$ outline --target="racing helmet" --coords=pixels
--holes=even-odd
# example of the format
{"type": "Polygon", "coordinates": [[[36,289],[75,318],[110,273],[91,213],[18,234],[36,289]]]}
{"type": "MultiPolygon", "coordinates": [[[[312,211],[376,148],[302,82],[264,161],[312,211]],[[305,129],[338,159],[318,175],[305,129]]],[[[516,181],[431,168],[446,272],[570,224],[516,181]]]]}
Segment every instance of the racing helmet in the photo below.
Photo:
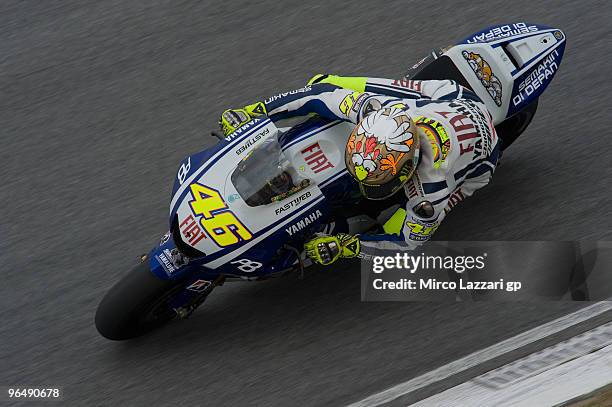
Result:
{"type": "Polygon", "coordinates": [[[377,110],[364,117],[355,127],[348,140],[345,151],[345,161],[348,171],[359,184],[361,192],[366,198],[376,200],[385,199],[397,192],[412,176],[419,161],[420,145],[418,130],[414,121],[406,111],[404,105],[377,110]]]}

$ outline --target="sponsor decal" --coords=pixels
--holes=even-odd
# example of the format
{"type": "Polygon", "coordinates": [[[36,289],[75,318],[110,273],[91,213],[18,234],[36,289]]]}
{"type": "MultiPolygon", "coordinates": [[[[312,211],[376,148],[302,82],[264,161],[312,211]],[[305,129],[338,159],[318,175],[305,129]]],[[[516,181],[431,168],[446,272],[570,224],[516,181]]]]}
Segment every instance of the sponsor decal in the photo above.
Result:
{"type": "Polygon", "coordinates": [[[435,112],[448,119],[455,132],[460,148],[460,156],[472,152],[475,158],[490,154],[494,146],[494,134],[490,125],[490,120],[474,102],[470,100],[453,100],[448,106],[454,108],[455,112],[438,111],[440,112],[435,112]]]}
{"type": "Polygon", "coordinates": [[[472,121],[466,116],[460,113],[452,112],[435,112],[446,118],[449,118],[449,122],[455,131],[456,132],[456,136],[459,142],[460,154],[461,155],[474,151],[476,141],[479,135],[472,121]]]}
{"type": "Polygon", "coordinates": [[[410,69],[413,70],[417,68],[425,62],[425,60],[429,58],[430,57],[429,53],[428,55],[424,57],[414,64],[410,69]]]}
{"type": "Polygon", "coordinates": [[[318,219],[322,217],[322,212],[319,210],[314,211],[316,212],[311,213],[303,218],[301,220],[285,229],[285,230],[290,237],[302,230],[306,228],[313,223],[318,219]]]}
{"type": "Polygon", "coordinates": [[[237,129],[229,135],[225,137],[224,136],[225,141],[229,142],[236,138],[256,125],[260,123],[260,119],[253,119],[247,123],[237,129]]]}
{"type": "Polygon", "coordinates": [[[421,241],[425,241],[429,239],[437,229],[439,226],[439,224],[434,222],[435,223],[423,222],[413,217],[405,223],[409,231],[409,238],[412,240],[421,241]]]}
{"type": "Polygon", "coordinates": [[[474,159],[480,157],[489,155],[493,150],[496,140],[496,135],[490,114],[487,112],[485,113],[473,100],[456,100],[448,104],[457,111],[465,115],[473,122],[480,137],[476,139],[474,146],[474,159]]]}
{"type": "Polygon", "coordinates": [[[492,41],[493,40],[523,34],[539,31],[535,25],[528,25],[522,21],[518,23],[510,24],[499,26],[475,35],[466,41],[469,43],[475,43],[492,41]]]}
{"type": "Polygon", "coordinates": [[[227,197],[227,201],[230,203],[232,203],[241,199],[241,196],[238,194],[232,194],[227,197]]]}
{"type": "Polygon", "coordinates": [[[179,169],[177,174],[177,178],[179,182],[181,186],[185,181],[188,175],[191,168],[191,159],[192,158],[188,157],[187,162],[182,164],[179,169]]]}
{"type": "Polygon", "coordinates": [[[303,194],[293,199],[275,210],[276,215],[279,215],[283,212],[298,206],[309,198],[311,197],[311,193],[312,192],[308,191],[303,194]]]}
{"type": "Polygon", "coordinates": [[[170,233],[169,231],[163,235],[160,239],[159,246],[160,246],[166,243],[170,238],[170,233]]]}
{"type": "Polygon", "coordinates": [[[186,288],[188,290],[196,292],[202,292],[209,288],[211,286],[212,282],[212,281],[198,279],[186,288]]]}
{"type": "Polygon", "coordinates": [[[203,239],[206,239],[204,232],[194,217],[190,214],[179,224],[179,228],[183,237],[184,237],[191,246],[194,246],[203,239]]]}
{"type": "MultiPolygon", "coordinates": [[[[410,80],[403,78],[405,79],[399,79],[393,80],[392,85],[416,91],[420,93],[421,91],[421,81],[419,80],[410,80]]],[[[417,66],[427,57],[426,56],[425,58],[415,65],[417,66]]]]}
{"type": "Polygon", "coordinates": [[[265,106],[262,102],[258,102],[253,105],[248,106],[249,109],[250,107],[250,113],[254,113],[257,115],[263,115],[267,114],[265,106]]]}
{"type": "Polygon", "coordinates": [[[444,209],[445,213],[449,213],[459,202],[463,201],[466,197],[461,190],[462,189],[457,189],[451,194],[447,203],[447,205],[444,209]]]}
{"type": "Polygon", "coordinates": [[[176,271],[176,269],[172,263],[171,258],[170,258],[165,254],[165,250],[161,253],[155,256],[155,257],[165,270],[168,275],[169,275],[176,271]]]}
{"type": "Polygon", "coordinates": [[[284,92],[271,97],[265,100],[264,103],[267,104],[277,100],[284,97],[301,93],[304,93],[312,90],[311,86],[307,86],[305,87],[287,92],[284,92]]]}
{"type": "Polygon", "coordinates": [[[416,124],[425,134],[431,145],[434,155],[434,168],[438,169],[446,158],[451,146],[450,139],[443,125],[434,119],[433,119],[420,116],[415,119],[416,124]]]}
{"type": "Polygon", "coordinates": [[[259,140],[271,132],[269,128],[265,128],[264,130],[251,137],[242,145],[236,150],[235,151],[236,155],[239,155],[246,151],[247,149],[253,145],[259,140]]]}
{"type": "Polygon", "coordinates": [[[155,257],[165,270],[168,275],[172,274],[174,272],[179,268],[184,265],[188,262],[186,258],[175,248],[171,250],[165,249],[155,257]]]}
{"type": "Polygon", "coordinates": [[[352,255],[357,255],[360,251],[360,242],[358,238],[355,238],[347,244],[344,248],[349,251],[352,255]]]}
{"type": "Polygon", "coordinates": [[[496,104],[497,106],[501,106],[502,102],[502,86],[499,80],[494,74],[488,62],[479,54],[468,51],[463,51],[462,54],[464,58],[468,63],[471,68],[496,104]]]}
{"type": "Polygon", "coordinates": [[[545,58],[537,66],[518,86],[518,93],[512,98],[513,105],[516,106],[524,102],[531,95],[548,81],[558,69],[558,65],[556,59],[559,55],[558,50],[554,50],[545,58]]]}
{"type": "MultiPolygon", "coordinates": [[[[283,200],[292,195],[293,195],[309,186],[310,184],[310,180],[306,179],[302,179],[299,184],[293,187],[287,191],[283,193],[276,196],[272,197],[271,201],[274,202],[278,202],[283,200]]],[[[305,171],[305,168],[302,168],[301,171],[305,171]]]]}
{"type": "Polygon", "coordinates": [[[301,152],[305,161],[309,166],[312,171],[317,174],[325,170],[330,168],[334,168],[333,164],[329,161],[323,150],[321,148],[318,142],[317,142],[300,151],[301,152]]]}
{"type": "Polygon", "coordinates": [[[418,170],[413,173],[413,175],[406,184],[406,188],[408,192],[409,199],[411,199],[424,196],[424,191],[420,179],[418,175],[418,170]]]}

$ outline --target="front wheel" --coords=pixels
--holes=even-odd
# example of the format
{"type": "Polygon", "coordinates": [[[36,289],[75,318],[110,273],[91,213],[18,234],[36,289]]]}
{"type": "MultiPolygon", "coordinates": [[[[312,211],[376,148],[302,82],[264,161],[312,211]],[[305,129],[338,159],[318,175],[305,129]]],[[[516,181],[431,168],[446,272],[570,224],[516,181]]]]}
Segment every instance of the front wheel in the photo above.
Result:
{"type": "Polygon", "coordinates": [[[108,291],[98,306],[95,318],[96,327],[102,336],[112,340],[123,340],[133,338],[144,334],[162,325],[176,317],[176,313],[168,304],[168,300],[175,294],[182,289],[182,285],[176,281],[166,280],[161,280],[151,273],[147,263],[141,263],[133,269],[108,291]]]}

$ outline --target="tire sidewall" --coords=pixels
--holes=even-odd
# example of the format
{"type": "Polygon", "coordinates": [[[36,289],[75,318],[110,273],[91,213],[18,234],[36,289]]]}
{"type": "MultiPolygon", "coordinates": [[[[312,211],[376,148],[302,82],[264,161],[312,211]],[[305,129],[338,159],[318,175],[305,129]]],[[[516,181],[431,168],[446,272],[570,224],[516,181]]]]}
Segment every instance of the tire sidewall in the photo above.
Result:
{"type": "Polygon", "coordinates": [[[96,312],[95,321],[96,326],[101,335],[112,340],[122,340],[136,337],[162,325],[172,319],[174,315],[154,321],[147,321],[146,318],[152,307],[157,301],[172,290],[176,289],[180,282],[171,280],[162,280],[155,276],[150,270],[146,262],[135,267],[108,291],[100,303],[96,312]]]}

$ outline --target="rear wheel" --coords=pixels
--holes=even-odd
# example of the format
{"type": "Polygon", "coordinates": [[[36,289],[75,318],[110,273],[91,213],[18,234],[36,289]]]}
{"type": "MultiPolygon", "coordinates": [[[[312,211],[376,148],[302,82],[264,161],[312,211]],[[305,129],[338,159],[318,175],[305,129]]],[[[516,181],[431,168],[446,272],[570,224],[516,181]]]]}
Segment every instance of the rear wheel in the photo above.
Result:
{"type": "Polygon", "coordinates": [[[176,312],[169,306],[168,300],[183,288],[179,282],[168,280],[161,280],[151,273],[147,263],[142,263],[134,268],[121,280],[111,288],[99,304],[95,318],[95,324],[101,335],[112,340],[123,340],[137,337],[162,325],[176,317],[176,312]]]}
{"type": "Polygon", "coordinates": [[[496,131],[502,142],[502,151],[509,147],[525,130],[532,120],[536,112],[538,104],[538,99],[535,99],[521,111],[496,126],[496,131]]]}

